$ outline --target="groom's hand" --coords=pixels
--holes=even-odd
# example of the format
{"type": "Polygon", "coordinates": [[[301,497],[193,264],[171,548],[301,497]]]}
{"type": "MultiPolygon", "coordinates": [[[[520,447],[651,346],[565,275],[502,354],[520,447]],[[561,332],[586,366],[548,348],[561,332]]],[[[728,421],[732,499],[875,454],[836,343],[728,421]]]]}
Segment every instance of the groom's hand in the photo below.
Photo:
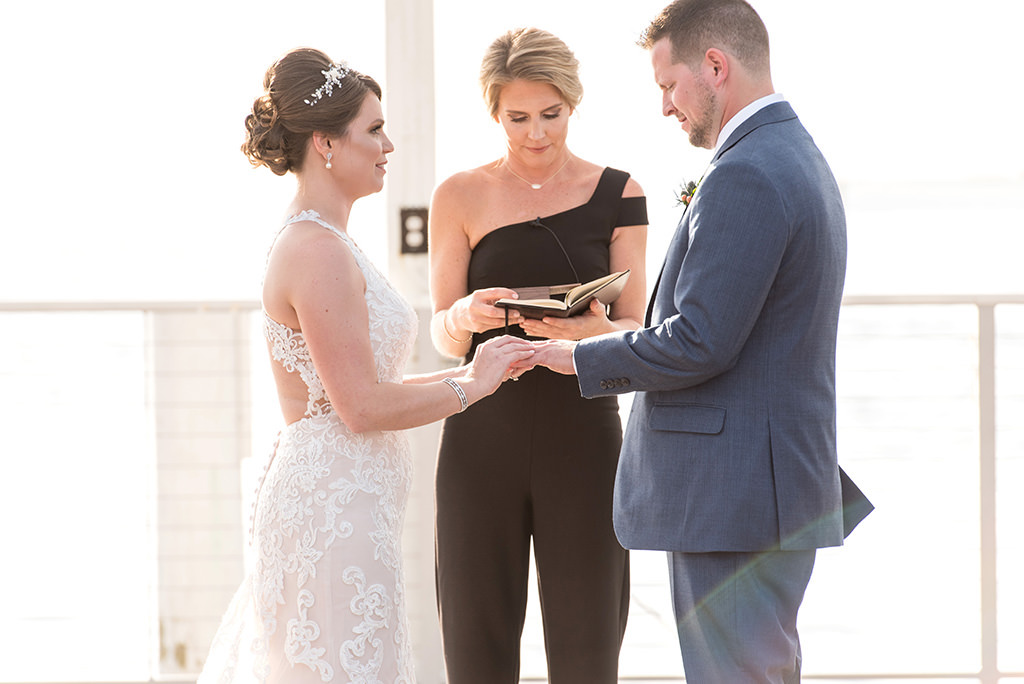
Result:
{"type": "Polygon", "coordinates": [[[575,370],[573,359],[573,352],[577,343],[575,341],[555,339],[534,342],[535,354],[528,360],[531,364],[544,366],[558,373],[568,375],[575,375],[575,370]]]}

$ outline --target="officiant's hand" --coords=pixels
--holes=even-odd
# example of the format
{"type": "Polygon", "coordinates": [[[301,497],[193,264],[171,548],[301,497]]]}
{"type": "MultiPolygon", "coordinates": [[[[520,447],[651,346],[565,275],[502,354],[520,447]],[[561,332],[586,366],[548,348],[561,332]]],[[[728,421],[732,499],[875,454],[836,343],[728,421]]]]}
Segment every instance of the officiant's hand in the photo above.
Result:
{"type": "MultiPolygon", "coordinates": [[[[477,290],[457,300],[450,306],[448,315],[454,327],[461,331],[467,331],[471,333],[480,333],[504,326],[506,322],[506,309],[494,306],[494,302],[503,298],[517,298],[517,293],[512,289],[500,287],[477,290]]],[[[508,310],[508,324],[517,324],[523,321],[521,313],[515,310],[508,310]]]]}
{"type": "Polygon", "coordinates": [[[589,310],[581,314],[565,318],[553,317],[549,316],[542,319],[523,319],[520,325],[529,336],[566,340],[577,340],[613,331],[618,328],[608,319],[606,308],[597,299],[591,301],[589,310]]]}

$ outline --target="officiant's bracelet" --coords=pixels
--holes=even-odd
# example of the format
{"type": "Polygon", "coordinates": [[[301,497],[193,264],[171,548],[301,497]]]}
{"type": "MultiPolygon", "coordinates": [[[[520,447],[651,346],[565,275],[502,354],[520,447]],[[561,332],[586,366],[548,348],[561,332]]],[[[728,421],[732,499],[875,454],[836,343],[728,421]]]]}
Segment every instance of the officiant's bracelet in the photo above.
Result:
{"type": "Polygon", "coordinates": [[[461,404],[460,412],[464,411],[469,405],[468,399],[463,389],[456,381],[451,378],[444,378],[442,381],[452,387],[458,396],[461,404]]]}
{"type": "Polygon", "coordinates": [[[470,336],[465,339],[458,339],[450,332],[447,326],[447,314],[449,310],[445,310],[442,315],[442,324],[445,334],[454,342],[460,344],[464,344],[472,340],[473,333],[470,330],[470,336]]]}

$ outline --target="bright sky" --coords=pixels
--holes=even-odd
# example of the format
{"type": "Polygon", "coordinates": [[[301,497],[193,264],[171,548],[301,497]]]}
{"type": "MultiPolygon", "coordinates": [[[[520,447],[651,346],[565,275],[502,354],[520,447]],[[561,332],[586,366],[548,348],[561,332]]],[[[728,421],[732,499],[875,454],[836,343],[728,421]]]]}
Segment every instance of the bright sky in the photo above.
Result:
{"type": "MultiPolygon", "coordinates": [[[[316,46],[385,82],[383,35],[384,1],[323,0],[144,3],[115,0],[58,3],[20,3],[5,11],[0,50],[5,69],[5,167],[0,173],[0,209],[6,236],[0,255],[0,300],[95,299],[255,299],[267,243],[293,190],[293,180],[250,168],[239,151],[243,116],[260,89],[263,72],[276,57],[294,45],[316,46]]],[[[772,35],[774,84],[794,105],[844,185],[851,213],[851,266],[847,290],[912,289],[915,283],[875,277],[878,272],[920,267],[925,289],[942,289],[963,237],[970,236],[982,274],[962,273],[955,286],[1024,290],[1024,281],[990,276],[1014,269],[1003,240],[1017,240],[1024,214],[1024,134],[1019,124],[1024,58],[1018,48],[1024,3],[978,0],[969,6],[949,0],[864,0],[843,3],[814,0],[754,0],[772,35]],[[899,203],[909,186],[916,201],[880,218],[871,212],[899,203]]],[[[708,153],[690,148],[676,125],[662,116],[646,53],[632,43],[665,1],[659,0],[488,3],[485,14],[477,0],[436,0],[437,178],[500,156],[503,142],[483,107],[476,81],[480,57],[491,40],[508,28],[535,24],[563,38],[580,58],[585,97],[570,132],[570,147],[585,159],[630,170],[648,192],[653,251],[666,239],[678,216],[670,195],[682,180],[700,176],[708,153]]],[[[363,199],[350,229],[372,254],[384,255],[382,199],[363,199]]],[[[402,149],[391,160],[401,165],[402,149]]]]}

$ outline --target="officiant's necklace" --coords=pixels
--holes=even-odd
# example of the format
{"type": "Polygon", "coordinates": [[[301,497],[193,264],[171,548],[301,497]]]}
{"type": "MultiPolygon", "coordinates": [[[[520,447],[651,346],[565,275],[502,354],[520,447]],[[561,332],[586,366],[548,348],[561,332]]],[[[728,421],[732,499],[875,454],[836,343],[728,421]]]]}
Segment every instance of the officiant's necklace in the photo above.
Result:
{"type": "Polygon", "coordinates": [[[539,183],[532,182],[524,178],[511,169],[511,167],[506,160],[504,164],[506,168],[512,175],[530,186],[534,190],[539,190],[561,172],[573,156],[569,155],[563,163],[553,174],[543,181],[539,183]]]}

